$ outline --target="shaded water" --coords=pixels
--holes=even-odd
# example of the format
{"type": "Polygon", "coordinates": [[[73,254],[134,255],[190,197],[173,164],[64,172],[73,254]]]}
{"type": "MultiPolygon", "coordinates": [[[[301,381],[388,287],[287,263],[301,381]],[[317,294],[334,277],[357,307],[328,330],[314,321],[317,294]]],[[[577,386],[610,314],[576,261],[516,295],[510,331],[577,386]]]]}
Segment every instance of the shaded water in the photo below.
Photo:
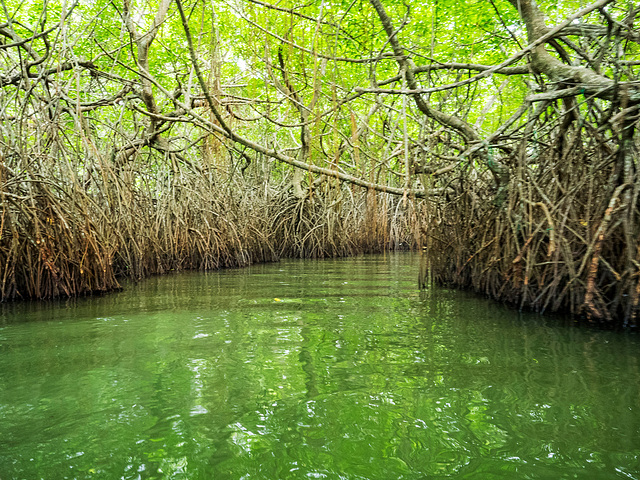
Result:
{"type": "Polygon", "coordinates": [[[475,478],[479,479],[640,478],[640,340],[637,335],[562,326],[555,320],[519,314],[473,295],[437,288],[421,293],[416,290],[417,255],[404,254],[321,261],[286,261],[244,269],[153,278],[113,295],[54,305],[4,305],[0,319],[0,479],[126,478],[245,479],[412,479],[475,478]]]}

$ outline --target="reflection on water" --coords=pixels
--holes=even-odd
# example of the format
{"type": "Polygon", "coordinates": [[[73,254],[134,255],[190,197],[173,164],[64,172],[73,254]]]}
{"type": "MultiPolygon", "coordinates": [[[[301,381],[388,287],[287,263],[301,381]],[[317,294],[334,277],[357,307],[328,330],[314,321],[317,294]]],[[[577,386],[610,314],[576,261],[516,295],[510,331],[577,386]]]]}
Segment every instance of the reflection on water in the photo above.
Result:
{"type": "Polygon", "coordinates": [[[251,479],[343,478],[347,479],[502,478],[640,478],[640,342],[636,335],[563,326],[557,320],[519,314],[472,295],[442,289],[416,290],[418,258],[412,254],[320,261],[292,261],[205,274],[195,273],[153,278],[113,295],[50,305],[4,305],[0,319],[0,475],[2,479],[120,478],[251,479]]]}

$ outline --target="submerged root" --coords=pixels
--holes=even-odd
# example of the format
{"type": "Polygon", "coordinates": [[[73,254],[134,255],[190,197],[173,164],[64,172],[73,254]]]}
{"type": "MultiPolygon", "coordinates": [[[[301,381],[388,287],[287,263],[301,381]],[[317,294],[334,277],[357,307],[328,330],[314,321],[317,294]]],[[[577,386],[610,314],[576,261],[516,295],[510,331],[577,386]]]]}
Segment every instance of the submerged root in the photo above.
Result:
{"type": "Polygon", "coordinates": [[[121,174],[93,178],[90,188],[84,188],[50,165],[46,172],[34,165],[19,178],[4,179],[0,189],[3,205],[0,222],[0,299],[39,299],[104,292],[119,288],[118,278],[140,279],[150,275],[190,269],[208,270],[274,261],[283,256],[300,257],[330,257],[382,251],[411,241],[413,206],[399,207],[398,199],[378,193],[344,188],[339,205],[332,197],[319,195],[303,199],[284,194],[274,195],[271,188],[255,189],[250,182],[236,180],[222,188],[198,172],[183,172],[178,183],[175,178],[157,182],[123,182],[121,174]]]}
{"type": "Polygon", "coordinates": [[[430,247],[427,254],[431,273],[437,283],[473,290],[517,307],[542,312],[566,312],[584,317],[591,321],[622,325],[632,325],[637,323],[640,273],[640,212],[638,208],[639,177],[629,163],[618,163],[612,147],[593,138],[584,147],[566,151],[559,157],[559,144],[566,132],[558,132],[558,136],[532,159],[524,141],[520,154],[526,157],[512,160],[517,174],[511,181],[508,199],[500,209],[491,203],[492,192],[480,190],[471,182],[464,186],[482,201],[473,206],[462,195],[457,201],[439,205],[437,214],[426,220],[426,234],[430,247]]]}

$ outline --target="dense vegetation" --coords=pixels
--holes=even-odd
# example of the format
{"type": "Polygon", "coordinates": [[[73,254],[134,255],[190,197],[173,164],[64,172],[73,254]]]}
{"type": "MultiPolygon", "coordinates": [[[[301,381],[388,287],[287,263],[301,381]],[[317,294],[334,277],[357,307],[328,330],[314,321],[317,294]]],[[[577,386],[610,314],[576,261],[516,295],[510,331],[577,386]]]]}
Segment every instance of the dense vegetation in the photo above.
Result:
{"type": "Polygon", "coordinates": [[[429,1],[403,4],[386,0],[319,0],[298,6],[295,2],[166,0],[154,1],[28,3],[4,0],[0,21],[0,196],[0,297],[4,300],[72,295],[116,288],[121,276],[141,277],[174,269],[234,266],[286,256],[335,256],[393,248],[403,244],[426,248],[427,269],[434,281],[487,293],[497,299],[542,311],[568,311],[595,319],[635,324],[640,296],[640,261],[636,127],[640,94],[636,78],[639,31],[633,26],[638,9],[630,2],[534,2],[530,0],[429,1]]]}

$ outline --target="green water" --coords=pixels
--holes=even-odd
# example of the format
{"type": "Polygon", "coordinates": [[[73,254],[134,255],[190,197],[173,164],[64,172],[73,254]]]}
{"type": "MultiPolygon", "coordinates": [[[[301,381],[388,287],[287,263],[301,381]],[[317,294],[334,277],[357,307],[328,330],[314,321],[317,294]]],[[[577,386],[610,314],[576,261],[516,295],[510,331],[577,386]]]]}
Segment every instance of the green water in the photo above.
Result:
{"type": "Polygon", "coordinates": [[[116,294],[54,305],[3,305],[0,317],[0,479],[140,479],[163,478],[204,479],[431,479],[450,478],[479,479],[640,478],[640,339],[638,335],[572,327],[533,315],[522,315],[473,295],[436,288],[421,293],[416,290],[418,257],[410,254],[321,261],[291,261],[206,274],[192,273],[150,279],[116,294]]]}

